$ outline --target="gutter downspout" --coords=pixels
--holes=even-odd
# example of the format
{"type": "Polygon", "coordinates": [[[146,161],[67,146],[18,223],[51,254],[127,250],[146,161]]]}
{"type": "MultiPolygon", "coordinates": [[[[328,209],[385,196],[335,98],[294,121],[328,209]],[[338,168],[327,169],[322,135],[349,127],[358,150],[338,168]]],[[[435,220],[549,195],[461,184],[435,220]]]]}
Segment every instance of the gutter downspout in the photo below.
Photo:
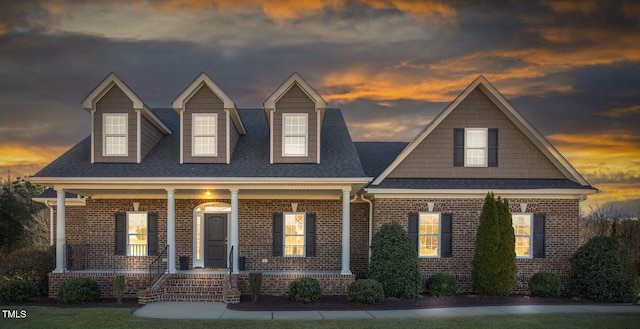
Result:
{"type": "Polygon", "coordinates": [[[373,230],[372,223],[373,225],[373,205],[371,200],[364,198],[364,194],[360,194],[360,199],[363,201],[367,202],[369,205],[369,224],[368,245],[368,258],[370,262],[371,256],[371,246],[373,230]]]}

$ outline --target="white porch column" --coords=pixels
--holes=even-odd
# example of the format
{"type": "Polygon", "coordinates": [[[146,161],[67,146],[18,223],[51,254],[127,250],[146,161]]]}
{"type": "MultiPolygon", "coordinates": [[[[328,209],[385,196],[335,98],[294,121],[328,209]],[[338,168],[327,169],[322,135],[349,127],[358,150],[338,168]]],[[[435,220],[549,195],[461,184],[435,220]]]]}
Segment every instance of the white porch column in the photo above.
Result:
{"type": "Polygon", "coordinates": [[[342,257],[341,274],[346,275],[353,274],[350,270],[350,196],[351,188],[346,188],[342,190],[342,229],[342,257]]]}
{"type": "Polygon", "coordinates": [[[175,257],[176,253],[175,223],[175,189],[166,189],[167,193],[167,245],[169,246],[168,255],[168,273],[172,274],[176,272],[176,261],[175,257]]]}
{"type": "Polygon", "coordinates": [[[239,242],[238,215],[238,189],[230,189],[231,195],[231,210],[230,217],[231,215],[230,230],[230,234],[229,243],[233,248],[233,256],[232,254],[233,262],[233,273],[235,274],[239,273],[239,253],[238,246],[239,242]]]}
{"type": "Polygon", "coordinates": [[[60,188],[56,190],[57,194],[56,215],[56,267],[54,272],[59,273],[65,272],[66,268],[66,264],[65,253],[66,249],[65,220],[65,193],[64,189],[60,188]]]}

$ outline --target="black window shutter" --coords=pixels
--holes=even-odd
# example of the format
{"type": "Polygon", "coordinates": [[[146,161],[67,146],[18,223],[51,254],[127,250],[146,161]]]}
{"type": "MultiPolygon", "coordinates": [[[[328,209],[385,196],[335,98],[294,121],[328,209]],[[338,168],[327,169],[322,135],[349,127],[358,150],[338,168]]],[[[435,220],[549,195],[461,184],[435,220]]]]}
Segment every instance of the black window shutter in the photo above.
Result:
{"type": "Polygon", "coordinates": [[[283,213],[274,213],[273,216],[273,223],[272,221],[273,227],[273,256],[283,256],[283,213]]]}
{"type": "Polygon", "coordinates": [[[418,253],[419,243],[418,233],[419,227],[419,213],[415,212],[413,213],[409,213],[408,218],[408,235],[411,241],[414,245],[415,249],[418,253]]]}
{"type": "Polygon", "coordinates": [[[488,131],[488,167],[498,167],[498,128],[489,128],[488,131]]]}
{"type": "Polygon", "coordinates": [[[148,256],[156,256],[158,252],[158,217],[157,213],[149,213],[147,217],[148,217],[147,222],[147,227],[148,241],[147,239],[148,247],[147,245],[148,251],[148,256]]]}
{"type": "Polygon", "coordinates": [[[316,256],[316,213],[307,213],[306,216],[305,227],[305,231],[306,257],[312,257],[316,256]]]}
{"type": "Polygon", "coordinates": [[[115,255],[126,255],[126,236],[127,234],[126,213],[116,213],[115,216],[115,255]]]}
{"type": "Polygon", "coordinates": [[[540,213],[538,214],[534,214],[533,223],[533,258],[545,258],[545,214],[540,213]]]}
{"type": "Polygon", "coordinates": [[[464,138],[465,134],[464,128],[454,128],[454,166],[464,166],[464,138]]]}
{"type": "Polygon", "coordinates": [[[440,257],[452,257],[452,219],[453,215],[449,213],[441,214],[441,246],[440,257]]]}

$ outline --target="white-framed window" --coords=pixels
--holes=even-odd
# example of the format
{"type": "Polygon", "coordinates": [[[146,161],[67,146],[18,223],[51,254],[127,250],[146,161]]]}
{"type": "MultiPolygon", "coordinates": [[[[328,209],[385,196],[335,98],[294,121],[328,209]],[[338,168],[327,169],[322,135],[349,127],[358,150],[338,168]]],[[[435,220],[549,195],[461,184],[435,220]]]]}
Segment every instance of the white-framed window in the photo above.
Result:
{"type": "Polygon", "coordinates": [[[126,238],[127,248],[127,256],[148,256],[148,220],[146,212],[127,212],[127,234],[126,238]]]}
{"type": "Polygon", "coordinates": [[[488,141],[488,128],[465,128],[465,167],[487,167],[488,141]]]}
{"type": "Polygon", "coordinates": [[[192,155],[195,156],[217,156],[217,114],[198,114],[192,114],[192,155]]]}
{"type": "Polygon", "coordinates": [[[419,213],[418,234],[418,257],[440,257],[441,218],[440,213],[419,213]]]}
{"type": "Polygon", "coordinates": [[[124,113],[119,114],[103,114],[103,156],[128,156],[128,114],[124,113]]]}
{"type": "Polygon", "coordinates": [[[283,131],[282,156],[307,156],[308,126],[308,114],[283,114],[283,131]]]}
{"type": "Polygon", "coordinates": [[[283,247],[284,251],[283,255],[286,257],[305,257],[305,229],[306,213],[284,213],[284,230],[283,247]]]}
{"type": "Polygon", "coordinates": [[[512,214],[512,218],[513,226],[515,237],[515,252],[517,258],[532,258],[532,232],[533,234],[532,225],[532,221],[533,215],[529,213],[521,213],[519,214],[512,214]]]}

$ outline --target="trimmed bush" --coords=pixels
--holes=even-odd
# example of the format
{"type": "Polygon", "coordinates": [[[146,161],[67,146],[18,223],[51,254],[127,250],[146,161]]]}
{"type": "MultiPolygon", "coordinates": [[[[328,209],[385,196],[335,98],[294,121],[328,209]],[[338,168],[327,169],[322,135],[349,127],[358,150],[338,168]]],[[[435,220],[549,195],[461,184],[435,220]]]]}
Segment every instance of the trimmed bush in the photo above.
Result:
{"type": "Polygon", "coordinates": [[[298,302],[307,303],[311,303],[315,302],[319,300],[321,295],[321,290],[319,282],[315,279],[308,277],[304,277],[293,280],[289,285],[288,298],[294,300],[298,302]]]}
{"type": "Polygon", "coordinates": [[[258,272],[251,272],[253,273],[249,273],[249,290],[253,301],[257,301],[261,294],[262,278],[262,273],[258,272]]]}
{"type": "Polygon", "coordinates": [[[384,300],[384,290],[382,284],[372,279],[363,279],[352,282],[348,287],[348,300],[352,302],[375,305],[378,304],[384,300]]]}
{"type": "Polygon", "coordinates": [[[14,279],[27,281],[35,283],[40,294],[48,294],[48,273],[52,271],[55,267],[55,257],[48,250],[22,249],[13,252],[6,257],[0,267],[0,282],[14,279]]]}
{"type": "Polygon", "coordinates": [[[538,272],[532,276],[529,282],[529,288],[532,294],[532,295],[542,297],[558,297],[560,294],[560,280],[555,274],[547,272],[538,272]]]}
{"type": "Polygon", "coordinates": [[[437,273],[428,278],[427,283],[427,290],[430,295],[438,297],[451,296],[455,294],[457,290],[457,285],[456,281],[454,277],[448,274],[444,273],[437,273]]]}
{"type": "Polygon", "coordinates": [[[637,300],[640,289],[640,282],[633,261],[627,252],[614,238],[600,236],[593,238],[579,248],[570,260],[572,266],[571,283],[572,291],[578,296],[604,302],[633,302],[637,300]]]}
{"type": "Polygon", "coordinates": [[[114,282],[114,289],[115,295],[119,304],[121,304],[123,300],[124,294],[126,287],[125,282],[125,278],[123,275],[119,275],[115,277],[114,282]]]}
{"type": "Polygon", "coordinates": [[[60,284],[57,297],[58,301],[65,304],[76,304],[98,300],[100,293],[99,286],[97,282],[88,278],[72,278],[64,281],[60,284]]]}
{"type": "Polygon", "coordinates": [[[12,303],[21,303],[29,301],[32,298],[38,295],[39,292],[37,284],[24,280],[20,280],[12,279],[5,282],[0,285],[0,301],[12,303]]]}
{"type": "Polygon", "coordinates": [[[420,271],[418,267],[416,247],[411,242],[407,233],[398,222],[390,222],[382,225],[380,229],[373,237],[371,247],[371,260],[369,266],[369,277],[381,283],[386,297],[411,298],[418,298],[421,288],[421,278],[420,271]]]}

